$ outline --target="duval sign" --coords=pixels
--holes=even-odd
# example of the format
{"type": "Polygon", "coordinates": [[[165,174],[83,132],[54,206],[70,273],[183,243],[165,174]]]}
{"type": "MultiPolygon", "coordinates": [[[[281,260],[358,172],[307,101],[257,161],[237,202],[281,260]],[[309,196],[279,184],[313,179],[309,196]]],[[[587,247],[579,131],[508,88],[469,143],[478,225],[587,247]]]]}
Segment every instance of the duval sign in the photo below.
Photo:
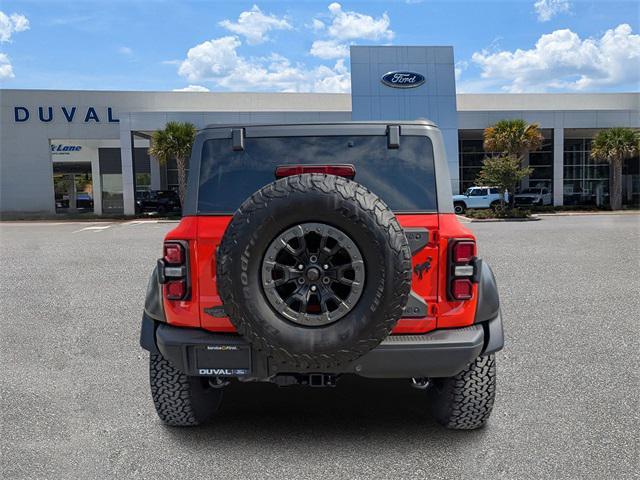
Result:
{"type": "Polygon", "coordinates": [[[118,123],[119,119],[114,117],[113,111],[112,107],[98,108],[90,106],[85,108],[80,108],[76,106],[62,106],[58,107],[48,106],[29,107],[23,106],[14,106],[14,119],[16,123],[22,123],[26,122],[31,118],[38,119],[40,122],[47,123],[54,121],[54,118],[61,118],[68,123],[76,122],[91,123],[118,123]]]}
{"type": "Polygon", "coordinates": [[[421,74],[415,72],[405,71],[393,71],[387,73],[381,77],[381,82],[389,87],[398,88],[415,88],[425,83],[425,77],[421,74]]]}

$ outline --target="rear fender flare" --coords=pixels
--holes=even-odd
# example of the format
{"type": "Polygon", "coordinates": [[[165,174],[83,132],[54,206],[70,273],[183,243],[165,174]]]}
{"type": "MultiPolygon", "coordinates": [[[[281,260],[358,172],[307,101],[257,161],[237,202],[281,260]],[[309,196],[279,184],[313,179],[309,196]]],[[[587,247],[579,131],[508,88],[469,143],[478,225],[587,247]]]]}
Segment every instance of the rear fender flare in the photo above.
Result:
{"type": "Polygon", "coordinates": [[[480,276],[478,286],[478,298],[476,308],[474,323],[480,323],[488,321],[496,317],[500,311],[500,304],[498,290],[494,274],[487,262],[480,262],[480,276]]]}
{"type": "Polygon", "coordinates": [[[142,321],[140,337],[140,345],[145,349],[153,353],[159,353],[156,345],[155,332],[159,322],[166,323],[166,318],[163,304],[162,287],[159,281],[157,265],[150,276],[146,293],[144,311],[142,321]]]}
{"type": "Polygon", "coordinates": [[[145,315],[156,321],[166,322],[166,318],[164,310],[162,290],[158,275],[158,269],[156,265],[149,279],[146,293],[144,310],[145,315]]]}
{"type": "Polygon", "coordinates": [[[480,275],[478,287],[478,297],[475,316],[475,324],[481,323],[484,329],[485,342],[482,354],[486,355],[502,349],[504,345],[504,340],[503,325],[497,284],[492,270],[487,262],[480,262],[480,275]]]}

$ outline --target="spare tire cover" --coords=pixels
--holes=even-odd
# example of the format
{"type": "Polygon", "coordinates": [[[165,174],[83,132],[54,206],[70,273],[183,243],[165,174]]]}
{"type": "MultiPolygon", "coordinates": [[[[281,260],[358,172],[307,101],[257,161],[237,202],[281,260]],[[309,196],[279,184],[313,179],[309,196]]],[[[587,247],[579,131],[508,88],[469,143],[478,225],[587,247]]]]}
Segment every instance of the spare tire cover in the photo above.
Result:
{"type": "Polygon", "coordinates": [[[321,174],[302,174],[281,179],[263,187],[246,200],[235,213],[223,236],[216,258],[217,288],[227,314],[235,327],[256,349],[265,353],[277,363],[300,369],[329,369],[353,361],[375,347],[387,337],[403,312],[411,287],[411,254],[406,237],[394,214],[381,199],[358,183],[337,176],[321,174]]]}

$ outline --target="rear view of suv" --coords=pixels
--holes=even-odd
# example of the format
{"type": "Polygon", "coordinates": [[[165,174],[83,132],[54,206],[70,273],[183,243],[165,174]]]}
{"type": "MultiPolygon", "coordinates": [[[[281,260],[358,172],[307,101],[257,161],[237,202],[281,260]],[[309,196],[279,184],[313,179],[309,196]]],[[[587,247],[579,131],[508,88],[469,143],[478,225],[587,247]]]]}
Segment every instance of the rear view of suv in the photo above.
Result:
{"type": "Polygon", "coordinates": [[[405,378],[425,392],[425,405],[442,425],[458,429],[475,429],[485,424],[494,403],[496,375],[494,353],[503,347],[502,321],[495,278],[489,266],[478,257],[475,237],[455,218],[449,174],[441,134],[431,122],[422,122],[212,126],[198,133],[191,156],[188,188],[181,223],[165,237],[162,254],[150,278],[142,322],[141,345],[150,352],[150,378],[153,401],[163,423],[176,426],[197,425],[210,419],[220,406],[225,387],[231,382],[272,382],[278,385],[334,386],[342,375],[353,374],[371,378],[405,378]]]}

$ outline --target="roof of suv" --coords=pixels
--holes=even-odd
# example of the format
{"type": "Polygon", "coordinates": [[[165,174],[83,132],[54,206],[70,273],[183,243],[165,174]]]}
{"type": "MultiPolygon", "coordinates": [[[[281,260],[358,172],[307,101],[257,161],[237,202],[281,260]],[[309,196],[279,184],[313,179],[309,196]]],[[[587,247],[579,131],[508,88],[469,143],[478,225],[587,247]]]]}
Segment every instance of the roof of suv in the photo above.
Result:
{"type": "Polygon", "coordinates": [[[437,127],[437,124],[427,119],[420,119],[418,120],[396,120],[374,121],[348,121],[326,122],[285,122],[263,123],[222,124],[210,124],[204,127],[204,129],[229,128],[262,127],[289,126],[312,126],[316,125],[320,126],[327,125],[422,125],[426,126],[437,127]]]}

